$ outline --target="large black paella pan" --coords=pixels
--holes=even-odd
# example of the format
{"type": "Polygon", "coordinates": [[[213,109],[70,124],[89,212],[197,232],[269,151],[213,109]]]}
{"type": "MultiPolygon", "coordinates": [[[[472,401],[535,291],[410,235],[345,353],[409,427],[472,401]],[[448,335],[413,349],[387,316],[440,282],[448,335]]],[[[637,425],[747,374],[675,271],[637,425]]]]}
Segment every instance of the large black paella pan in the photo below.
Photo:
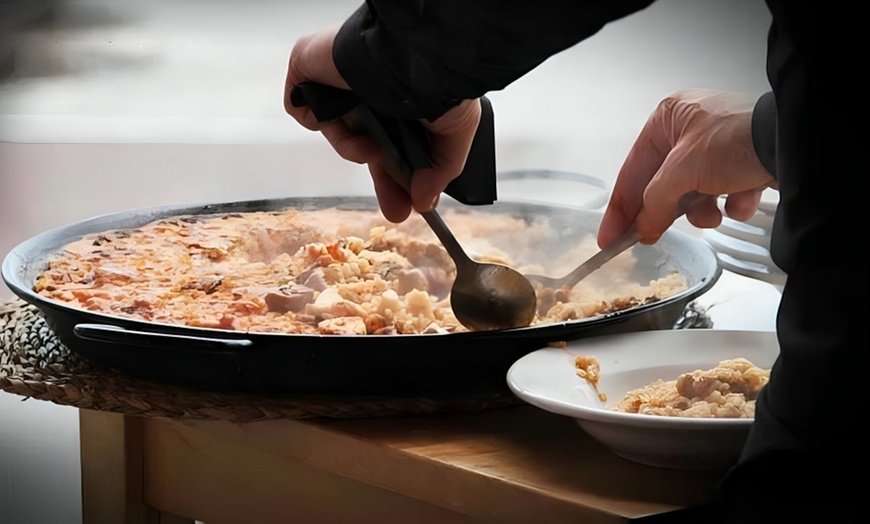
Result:
{"type": "MultiPolygon", "coordinates": [[[[242,332],[164,324],[110,316],[73,307],[33,292],[34,280],[47,266],[48,260],[64,245],[87,234],[138,227],[155,220],[182,215],[203,215],[281,210],[290,207],[313,210],[340,207],[376,209],[375,199],[367,197],[307,197],[134,209],[92,218],[47,231],[19,244],[3,259],[2,277],[13,292],[42,311],[49,325],[73,352],[144,378],[217,390],[274,393],[308,393],[406,395],[441,395],[503,390],[507,370],[518,358],[551,342],[636,330],[671,328],[689,302],[709,289],[718,280],[721,271],[714,253],[704,241],[677,230],[668,231],[656,245],[634,247],[636,260],[631,277],[645,283],[675,269],[687,278],[687,289],[657,302],[591,318],[498,331],[399,335],[320,335],[242,332]]],[[[545,204],[500,202],[475,211],[510,214],[528,221],[546,219],[552,233],[542,240],[540,250],[565,250],[582,235],[597,230],[601,212],[545,204]]],[[[440,207],[460,206],[446,198],[440,207]]]]}

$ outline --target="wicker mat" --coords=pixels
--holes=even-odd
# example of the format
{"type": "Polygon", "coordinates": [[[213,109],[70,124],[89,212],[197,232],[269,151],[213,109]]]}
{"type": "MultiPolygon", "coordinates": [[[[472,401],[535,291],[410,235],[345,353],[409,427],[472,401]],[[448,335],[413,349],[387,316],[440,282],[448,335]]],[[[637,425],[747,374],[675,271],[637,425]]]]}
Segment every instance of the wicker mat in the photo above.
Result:
{"type": "Polygon", "coordinates": [[[241,422],[287,418],[297,419],[318,418],[356,418],[490,409],[523,404],[508,391],[457,397],[422,398],[361,396],[300,395],[284,396],[213,392],[144,380],[87,360],[68,350],[46,324],[41,312],[33,306],[17,299],[9,302],[0,302],[0,390],[30,398],[50,401],[58,404],[103,411],[178,419],[208,419],[241,422]]]}

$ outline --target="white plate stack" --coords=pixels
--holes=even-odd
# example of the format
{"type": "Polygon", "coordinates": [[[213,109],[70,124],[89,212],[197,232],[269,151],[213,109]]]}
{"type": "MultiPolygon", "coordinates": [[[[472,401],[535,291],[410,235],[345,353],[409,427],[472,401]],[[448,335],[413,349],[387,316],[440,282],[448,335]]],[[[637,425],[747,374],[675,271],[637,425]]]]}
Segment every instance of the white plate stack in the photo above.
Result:
{"type": "Polygon", "coordinates": [[[745,222],[740,222],[725,216],[719,228],[703,230],[702,236],[714,249],[723,268],[732,272],[767,282],[782,292],[787,276],[773,261],[770,254],[770,238],[774,216],[778,200],[767,198],[769,193],[765,194],[754,217],[745,222]]]}

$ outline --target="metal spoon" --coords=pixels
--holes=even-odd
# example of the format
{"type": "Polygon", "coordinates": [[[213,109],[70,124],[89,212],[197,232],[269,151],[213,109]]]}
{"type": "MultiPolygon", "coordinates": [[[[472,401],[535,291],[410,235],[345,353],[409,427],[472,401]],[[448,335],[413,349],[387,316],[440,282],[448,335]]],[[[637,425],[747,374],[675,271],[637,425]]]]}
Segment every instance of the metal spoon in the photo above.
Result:
{"type": "Polygon", "coordinates": [[[544,287],[553,289],[572,288],[584,278],[599,268],[608,261],[634,245],[640,240],[641,236],[632,225],[624,234],[566,275],[560,278],[553,278],[541,275],[529,274],[524,275],[529,281],[537,283],[544,287]]]}
{"type": "MultiPolygon", "coordinates": [[[[504,329],[529,326],[534,319],[537,305],[537,296],[531,283],[519,272],[505,265],[476,262],[468,256],[434,207],[430,211],[419,213],[441,242],[455,264],[456,274],[451,290],[450,303],[457,320],[469,329],[478,331],[504,329]]],[[[384,167],[388,174],[408,192],[414,171],[395,153],[391,145],[381,142],[385,157],[384,167]]]]}
{"type": "Polygon", "coordinates": [[[420,214],[442,243],[456,265],[456,277],[452,286],[450,298],[451,306],[456,317],[467,328],[475,330],[493,330],[527,326],[534,320],[537,300],[533,286],[521,273],[507,266],[497,264],[476,262],[467,255],[435,209],[420,214]]]}
{"type": "MultiPolygon", "coordinates": [[[[464,250],[434,207],[420,214],[441,242],[456,267],[456,277],[450,290],[450,305],[457,320],[469,329],[477,331],[526,327],[534,320],[538,302],[534,287],[520,272],[505,265],[473,261],[464,250]]],[[[410,188],[413,170],[396,154],[389,144],[381,143],[384,154],[384,170],[408,192],[410,188]]]]}
{"type": "MultiPolygon", "coordinates": [[[[560,278],[552,278],[541,275],[529,274],[523,275],[530,281],[544,287],[553,289],[572,288],[583,279],[610,260],[636,244],[640,241],[641,235],[637,232],[634,222],[628,230],[606,247],[581,264],[568,274],[560,278]]],[[[674,219],[686,213],[694,204],[708,197],[695,191],[690,191],[680,197],[677,204],[674,219]]]]}
{"type": "MultiPolygon", "coordinates": [[[[455,264],[457,273],[451,291],[450,301],[455,317],[466,327],[473,330],[494,330],[528,326],[535,318],[537,297],[531,283],[515,270],[503,265],[477,262],[470,259],[435,209],[420,214],[442,243],[455,264]]],[[[313,83],[303,83],[294,87],[291,93],[291,103],[295,106],[309,105],[320,122],[339,118],[353,131],[371,135],[381,148],[384,156],[384,169],[405,191],[409,191],[414,168],[406,159],[412,147],[415,158],[428,157],[426,141],[416,131],[419,124],[415,121],[406,122],[406,126],[377,114],[348,91],[313,83]],[[391,134],[384,126],[384,122],[398,124],[391,134]],[[418,125],[412,128],[407,127],[412,123],[418,125]]]]}

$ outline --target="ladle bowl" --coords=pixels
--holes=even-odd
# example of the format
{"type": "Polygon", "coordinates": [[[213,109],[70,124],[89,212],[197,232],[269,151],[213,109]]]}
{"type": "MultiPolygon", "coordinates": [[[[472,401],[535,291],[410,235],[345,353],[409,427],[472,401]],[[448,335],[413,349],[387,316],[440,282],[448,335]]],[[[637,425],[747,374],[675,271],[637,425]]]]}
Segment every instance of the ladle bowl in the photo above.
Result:
{"type": "Polygon", "coordinates": [[[504,329],[529,326],[535,318],[537,300],[535,291],[531,283],[519,272],[505,265],[476,262],[467,255],[435,209],[420,214],[439,239],[454,262],[457,271],[450,297],[451,307],[457,319],[467,328],[478,331],[504,329]]]}

